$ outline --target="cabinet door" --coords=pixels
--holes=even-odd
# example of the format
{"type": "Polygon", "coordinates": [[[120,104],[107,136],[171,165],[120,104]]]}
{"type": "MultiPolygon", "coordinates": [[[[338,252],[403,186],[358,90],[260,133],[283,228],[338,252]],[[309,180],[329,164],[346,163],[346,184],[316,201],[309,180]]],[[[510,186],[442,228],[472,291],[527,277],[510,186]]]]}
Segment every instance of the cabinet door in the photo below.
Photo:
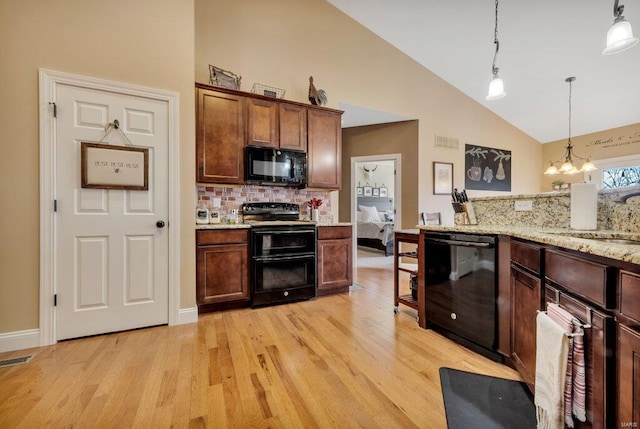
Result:
{"type": "Polygon", "coordinates": [[[341,172],[342,142],[341,119],[341,113],[318,110],[308,109],[308,186],[314,188],[322,188],[339,190],[341,185],[341,172]]]}
{"type": "Polygon", "coordinates": [[[245,244],[231,244],[204,246],[197,246],[197,302],[199,306],[208,304],[223,303],[235,301],[249,301],[250,297],[249,274],[249,245],[245,244]]]}
{"type": "Polygon", "coordinates": [[[244,148],[245,142],[244,119],[244,97],[197,88],[196,156],[197,182],[210,183],[223,183],[244,184],[244,148]]]}
{"type": "Polygon", "coordinates": [[[341,238],[343,239],[322,240],[318,240],[317,250],[318,258],[318,295],[326,295],[332,293],[347,292],[352,282],[352,238],[341,238]]]}
{"type": "Polygon", "coordinates": [[[573,315],[583,324],[590,322],[591,327],[584,329],[584,342],[586,389],[586,395],[585,400],[587,413],[586,414],[587,421],[583,423],[576,421],[575,429],[606,429],[612,427],[615,415],[614,394],[614,370],[615,324],[612,316],[592,307],[576,297],[571,296],[547,283],[545,287],[545,303],[553,302],[558,304],[573,315]]]}
{"type": "Polygon", "coordinates": [[[248,134],[247,145],[279,148],[278,109],[278,103],[266,100],[247,98],[247,110],[248,134]]]}
{"type": "Polygon", "coordinates": [[[537,311],[541,309],[542,295],[541,280],[532,275],[512,266],[511,271],[512,303],[512,338],[511,336],[513,362],[524,380],[532,391],[534,390],[536,350],[536,323],[537,311]]]}
{"type": "Polygon", "coordinates": [[[625,326],[619,324],[617,332],[617,347],[618,395],[617,428],[636,428],[640,427],[640,333],[632,330],[625,326]]]}
{"type": "Polygon", "coordinates": [[[301,106],[285,104],[279,104],[279,120],[280,142],[280,148],[294,150],[307,151],[307,109],[301,106]]]}

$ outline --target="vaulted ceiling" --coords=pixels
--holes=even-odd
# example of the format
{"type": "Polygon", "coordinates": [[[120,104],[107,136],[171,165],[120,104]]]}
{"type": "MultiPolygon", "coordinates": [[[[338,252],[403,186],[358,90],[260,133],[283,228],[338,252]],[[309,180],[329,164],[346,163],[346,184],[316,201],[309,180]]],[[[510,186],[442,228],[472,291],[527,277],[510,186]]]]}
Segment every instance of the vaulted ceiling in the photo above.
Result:
{"type": "MultiPolygon", "coordinates": [[[[605,46],[607,30],[613,22],[613,0],[504,0],[499,3],[499,33],[500,49],[496,62],[508,96],[494,101],[485,100],[490,80],[494,48],[495,1],[489,0],[437,1],[431,0],[327,0],[332,4],[453,86],[541,143],[564,139],[568,136],[569,85],[564,80],[571,75],[576,77],[572,91],[572,137],[640,122],[640,44],[622,53],[606,56],[600,54],[605,46]]],[[[636,38],[640,33],[640,1],[620,0],[626,6],[623,14],[634,27],[636,38]]]]}

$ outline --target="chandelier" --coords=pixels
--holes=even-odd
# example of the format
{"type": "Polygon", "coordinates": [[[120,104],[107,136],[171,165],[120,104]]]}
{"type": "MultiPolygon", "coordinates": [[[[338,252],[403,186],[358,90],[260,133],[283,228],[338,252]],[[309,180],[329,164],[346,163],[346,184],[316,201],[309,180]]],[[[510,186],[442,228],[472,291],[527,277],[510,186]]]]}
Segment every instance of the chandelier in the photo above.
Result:
{"type": "Polygon", "coordinates": [[[574,77],[569,77],[564,80],[569,83],[569,135],[564,157],[556,161],[550,162],[549,166],[544,173],[545,174],[549,175],[561,173],[568,174],[574,174],[580,172],[585,172],[592,171],[597,169],[590,159],[578,156],[573,150],[573,147],[571,141],[571,112],[572,90],[572,83],[577,79],[574,77]],[[585,160],[580,169],[577,168],[574,164],[574,159],[585,160]],[[559,168],[555,165],[562,163],[559,168]]]}

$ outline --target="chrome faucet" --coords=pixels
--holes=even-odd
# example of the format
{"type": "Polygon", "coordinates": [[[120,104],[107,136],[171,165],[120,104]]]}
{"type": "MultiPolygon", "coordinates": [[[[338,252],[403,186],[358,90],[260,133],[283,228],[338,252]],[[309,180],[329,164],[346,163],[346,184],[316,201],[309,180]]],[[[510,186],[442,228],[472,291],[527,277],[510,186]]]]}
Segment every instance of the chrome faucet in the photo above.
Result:
{"type": "Polygon", "coordinates": [[[614,203],[625,204],[629,198],[636,197],[640,196],[640,189],[636,189],[632,191],[625,194],[622,194],[617,197],[613,200],[614,203]]]}

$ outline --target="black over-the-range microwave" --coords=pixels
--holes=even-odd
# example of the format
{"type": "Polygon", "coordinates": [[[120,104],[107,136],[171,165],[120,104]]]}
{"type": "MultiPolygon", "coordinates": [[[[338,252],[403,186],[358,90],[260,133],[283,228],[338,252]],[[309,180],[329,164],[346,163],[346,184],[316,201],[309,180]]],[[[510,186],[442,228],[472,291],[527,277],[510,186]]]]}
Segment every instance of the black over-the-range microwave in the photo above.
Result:
{"type": "Polygon", "coordinates": [[[307,182],[307,154],[303,152],[271,148],[247,146],[246,149],[245,182],[250,183],[266,185],[293,186],[301,188],[305,187],[307,182]]]}

